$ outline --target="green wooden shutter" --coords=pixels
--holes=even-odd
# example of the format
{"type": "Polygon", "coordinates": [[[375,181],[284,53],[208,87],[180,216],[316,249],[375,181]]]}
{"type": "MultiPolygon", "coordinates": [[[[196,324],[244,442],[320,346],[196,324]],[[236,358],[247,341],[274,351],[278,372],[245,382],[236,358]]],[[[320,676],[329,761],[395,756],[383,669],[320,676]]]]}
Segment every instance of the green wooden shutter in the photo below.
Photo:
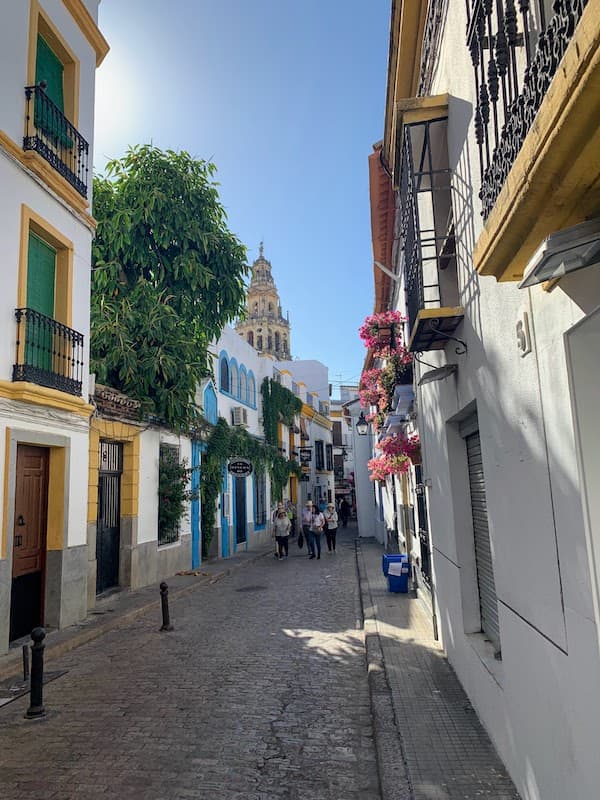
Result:
{"type": "Polygon", "coordinates": [[[31,232],[29,236],[27,285],[27,307],[37,311],[51,318],[54,316],[55,273],[56,269],[56,250],[31,232]]]}
{"type": "MultiPolygon", "coordinates": [[[[54,318],[56,250],[34,234],[29,233],[27,284],[27,307],[49,318],[54,318]]],[[[25,336],[25,364],[46,372],[53,372],[54,346],[54,336],[52,324],[37,316],[28,315],[25,336]]]]}
{"type": "Polygon", "coordinates": [[[47,43],[42,36],[38,35],[36,61],[36,76],[35,80],[37,86],[42,80],[46,81],[46,94],[51,101],[64,113],[64,98],[63,85],[64,67],[62,63],[47,43]]]}

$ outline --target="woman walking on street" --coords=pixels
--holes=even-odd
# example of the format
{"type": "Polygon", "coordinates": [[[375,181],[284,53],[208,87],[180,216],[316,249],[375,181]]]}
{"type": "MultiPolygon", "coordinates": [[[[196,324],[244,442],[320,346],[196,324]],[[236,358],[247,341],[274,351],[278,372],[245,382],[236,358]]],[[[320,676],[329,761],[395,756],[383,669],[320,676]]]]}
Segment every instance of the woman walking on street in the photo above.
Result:
{"type": "Polygon", "coordinates": [[[324,513],[326,542],[327,541],[328,552],[332,552],[335,553],[336,549],[336,538],[338,523],[338,516],[335,510],[335,507],[333,503],[329,503],[324,513]]]}
{"type": "Polygon", "coordinates": [[[350,508],[349,504],[345,498],[342,498],[340,505],[340,513],[339,515],[342,522],[342,525],[345,529],[347,526],[348,520],[350,513],[350,508]]]}
{"type": "Polygon", "coordinates": [[[317,553],[317,559],[321,559],[321,537],[325,524],[324,514],[315,507],[312,516],[310,529],[311,545],[311,554],[308,558],[315,558],[315,548],[317,553]]]}
{"type": "Polygon", "coordinates": [[[302,529],[303,537],[307,545],[308,557],[314,556],[314,543],[311,536],[311,527],[313,512],[313,504],[311,500],[307,500],[303,509],[302,510],[302,529]]]}
{"type": "Polygon", "coordinates": [[[290,520],[284,508],[278,510],[274,523],[274,530],[277,543],[278,555],[279,560],[288,557],[288,541],[290,532],[291,524],[290,520]]]}

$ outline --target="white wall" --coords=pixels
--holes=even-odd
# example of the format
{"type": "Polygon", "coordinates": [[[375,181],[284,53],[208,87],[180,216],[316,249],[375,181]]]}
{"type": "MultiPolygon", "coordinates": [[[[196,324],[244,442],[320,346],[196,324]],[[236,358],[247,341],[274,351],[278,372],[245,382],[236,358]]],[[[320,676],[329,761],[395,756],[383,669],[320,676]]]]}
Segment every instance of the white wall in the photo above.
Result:
{"type": "Polygon", "coordinates": [[[418,394],[419,424],[424,449],[424,475],[433,481],[428,493],[438,601],[444,645],[459,677],[509,769],[524,800],[555,800],[569,796],[590,800],[596,797],[600,773],[594,746],[600,714],[600,662],[576,455],[563,334],[600,302],[600,279],[597,267],[575,273],[549,293],[539,286],[523,292],[515,283],[501,283],[473,272],[471,253],[482,226],[479,210],[479,157],[473,133],[474,76],[464,36],[466,24],[464,2],[451,0],[432,94],[451,94],[448,130],[449,154],[453,177],[459,282],[466,319],[456,334],[467,342],[468,353],[457,357],[449,345],[443,353],[427,353],[425,360],[435,364],[458,363],[458,375],[421,387],[418,394]],[[478,608],[465,448],[458,431],[459,420],[475,408],[478,412],[500,622],[502,661],[496,661],[478,628],[478,608]],[[525,309],[530,317],[533,351],[521,358],[514,329],[525,309]]]}

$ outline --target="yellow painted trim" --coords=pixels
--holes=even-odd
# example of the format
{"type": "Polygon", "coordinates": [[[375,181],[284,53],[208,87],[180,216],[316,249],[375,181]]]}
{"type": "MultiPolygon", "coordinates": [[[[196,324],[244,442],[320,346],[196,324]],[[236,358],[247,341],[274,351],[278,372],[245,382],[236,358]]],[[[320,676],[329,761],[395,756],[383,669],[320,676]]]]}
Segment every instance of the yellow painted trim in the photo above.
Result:
{"type": "Polygon", "coordinates": [[[56,250],[55,306],[54,313],[56,320],[72,328],[73,284],[73,243],[52,225],[23,203],[21,209],[21,230],[17,298],[17,307],[22,308],[26,306],[29,232],[33,232],[50,245],[56,250]]]}
{"type": "Polygon", "coordinates": [[[396,104],[400,99],[415,97],[418,88],[422,45],[428,4],[426,0],[394,0],[392,7],[392,18],[391,22],[385,121],[384,126],[383,154],[388,165],[392,167],[396,149],[396,137],[398,129],[396,118],[396,104]]]}
{"type": "Polygon", "coordinates": [[[1,555],[2,559],[6,559],[7,555],[8,529],[7,531],[8,522],[9,484],[10,444],[11,446],[11,430],[8,426],[5,431],[5,444],[4,467],[3,496],[3,509],[2,532],[1,555]]]}
{"type": "Polygon", "coordinates": [[[49,449],[49,469],[47,515],[47,550],[52,551],[61,550],[65,548],[64,514],[66,455],[65,448],[53,447],[49,449]]]}
{"type": "Polygon", "coordinates": [[[84,198],[55,170],[36,151],[24,151],[4,131],[0,130],[0,145],[24,167],[30,170],[45,183],[47,187],[74,209],[81,217],[84,224],[93,232],[97,226],[97,222],[88,212],[89,202],[84,198]]]}
{"type": "Polygon", "coordinates": [[[96,67],[100,65],[110,50],[110,46],[102,34],[93,18],[81,0],[62,0],[65,6],[72,16],[86,38],[96,53],[96,67]]]}
{"type": "Polygon", "coordinates": [[[419,310],[417,317],[417,322],[421,320],[443,318],[462,316],[464,315],[464,309],[461,307],[440,307],[442,308],[424,309],[419,310]]]}
{"type": "Polygon", "coordinates": [[[317,421],[321,426],[331,430],[332,426],[332,422],[327,418],[323,416],[313,408],[307,404],[303,402],[301,412],[301,414],[311,420],[317,421]]]}
{"type": "Polygon", "coordinates": [[[396,104],[396,111],[400,124],[407,124],[424,122],[443,117],[448,116],[448,108],[449,96],[447,93],[439,95],[420,97],[413,97],[399,100],[396,104]]]}
{"type": "Polygon", "coordinates": [[[60,59],[64,67],[64,111],[66,118],[78,129],[79,112],[80,62],[57,27],[42,9],[38,0],[31,0],[28,52],[27,86],[34,85],[38,34],[42,36],[60,59]]]}
{"type": "Polygon", "coordinates": [[[600,0],[589,0],[552,82],[476,244],[473,255],[474,266],[480,274],[492,276],[501,281],[520,280],[529,260],[544,238],[551,233],[598,215],[600,171],[600,129],[597,122],[600,117],[600,0]]]}
{"type": "Polygon", "coordinates": [[[63,411],[87,418],[91,417],[95,409],[81,397],[77,397],[52,389],[27,382],[12,382],[0,380],[0,397],[13,401],[30,403],[63,411]]]}
{"type": "Polygon", "coordinates": [[[88,523],[95,523],[97,519],[97,510],[100,439],[123,442],[123,470],[121,478],[121,502],[120,513],[121,517],[137,517],[139,510],[140,454],[140,428],[126,423],[98,418],[94,418],[91,423],[90,432],[90,448],[88,488],[88,523]]]}

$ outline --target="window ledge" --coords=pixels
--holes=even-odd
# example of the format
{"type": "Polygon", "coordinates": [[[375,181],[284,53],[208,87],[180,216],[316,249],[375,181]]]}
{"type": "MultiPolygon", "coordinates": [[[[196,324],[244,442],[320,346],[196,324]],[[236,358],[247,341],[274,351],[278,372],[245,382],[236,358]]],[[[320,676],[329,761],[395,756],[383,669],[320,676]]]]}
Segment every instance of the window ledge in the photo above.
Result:
{"type": "Polygon", "coordinates": [[[495,647],[483,633],[466,634],[466,640],[479,659],[486,670],[501,689],[504,689],[504,683],[505,679],[503,663],[501,657],[496,659],[495,652],[495,647]]]}

